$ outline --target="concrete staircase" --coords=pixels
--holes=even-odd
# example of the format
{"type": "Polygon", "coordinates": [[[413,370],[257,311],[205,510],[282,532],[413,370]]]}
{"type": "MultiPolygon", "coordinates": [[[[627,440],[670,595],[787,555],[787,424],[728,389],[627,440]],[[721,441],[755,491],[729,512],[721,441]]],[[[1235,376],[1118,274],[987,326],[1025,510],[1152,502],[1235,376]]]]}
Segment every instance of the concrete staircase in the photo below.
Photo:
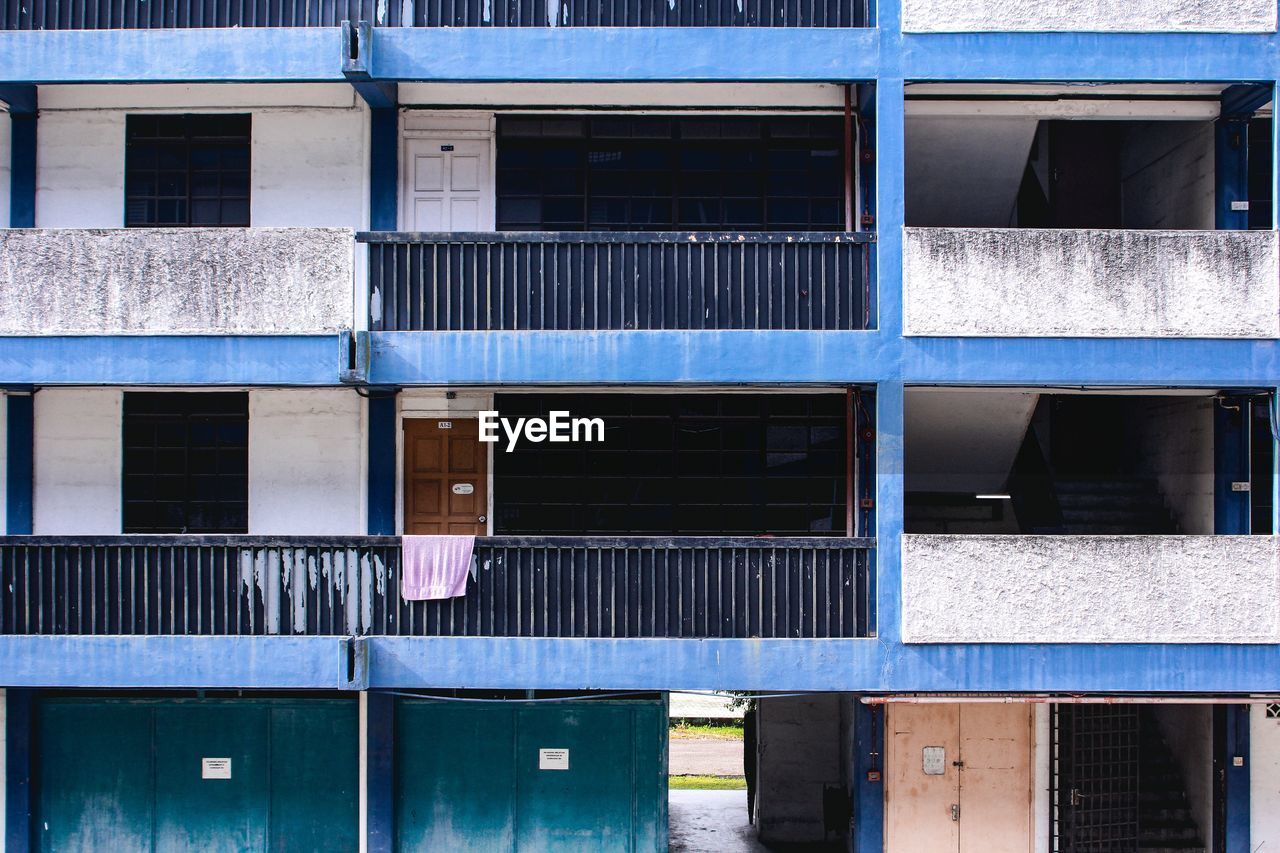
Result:
{"type": "Polygon", "coordinates": [[[1164,740],[1152,715],[1144,711],[1141,716],[1141,766],[1139,778],[1139,853],[1206,853],[1206,846],[1190,810],[1181,768],[1164,740]]]}
{"type": "Polygon", "coordinates": [[[1177,533],[1177,526],[1165,504],[1156,480],[1144,478],[1055,478],[1051,487],[1062,515],[1062,529],[1039,531],[1079,535],[1152,535],[1177,533]]]}

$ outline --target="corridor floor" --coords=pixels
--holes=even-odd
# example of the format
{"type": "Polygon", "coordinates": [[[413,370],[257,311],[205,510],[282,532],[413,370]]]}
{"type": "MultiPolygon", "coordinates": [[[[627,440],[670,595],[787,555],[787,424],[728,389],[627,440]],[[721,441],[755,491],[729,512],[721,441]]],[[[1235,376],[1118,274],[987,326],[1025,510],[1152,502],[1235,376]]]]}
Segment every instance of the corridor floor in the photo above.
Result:
{"type": "Polygon", "coordinates": [[[747,823],[746,790],[670,790],[669,795],[670,853],[768,853],[769,849],[756,840],[755,829],[747,823]]]}

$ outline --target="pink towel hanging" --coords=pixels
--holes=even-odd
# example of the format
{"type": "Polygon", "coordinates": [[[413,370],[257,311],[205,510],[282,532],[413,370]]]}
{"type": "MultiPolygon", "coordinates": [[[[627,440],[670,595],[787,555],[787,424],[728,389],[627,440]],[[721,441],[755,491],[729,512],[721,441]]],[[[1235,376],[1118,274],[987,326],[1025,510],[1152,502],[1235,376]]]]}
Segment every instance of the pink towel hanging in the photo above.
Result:
{"type": "Polygon", "coordinates": [[[471,566],[475,536],[435,535],[402,536],[402,556],[401,595],[406,600],[435,600],[452,598],[464,595],[471,566]]]}

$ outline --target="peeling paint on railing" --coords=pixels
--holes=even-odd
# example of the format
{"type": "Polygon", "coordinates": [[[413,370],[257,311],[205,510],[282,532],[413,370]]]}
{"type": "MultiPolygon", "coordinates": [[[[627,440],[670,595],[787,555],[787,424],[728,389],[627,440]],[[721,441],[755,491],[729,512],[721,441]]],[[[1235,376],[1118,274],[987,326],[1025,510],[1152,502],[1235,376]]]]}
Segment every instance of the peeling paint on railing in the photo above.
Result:
{"type": "Polygon", "coordinates": [[[476,540],[474,571],[463,597],[441,601],[404,601],[399,594],[401,541],[392,537],[120,536],[116,537],[0,537],[0,634],[533,636],[686,637],[856,637],[867,632],[870,584],[867,575],[870,540],[833,538],[599,537],[495,537],[476,540]]]}

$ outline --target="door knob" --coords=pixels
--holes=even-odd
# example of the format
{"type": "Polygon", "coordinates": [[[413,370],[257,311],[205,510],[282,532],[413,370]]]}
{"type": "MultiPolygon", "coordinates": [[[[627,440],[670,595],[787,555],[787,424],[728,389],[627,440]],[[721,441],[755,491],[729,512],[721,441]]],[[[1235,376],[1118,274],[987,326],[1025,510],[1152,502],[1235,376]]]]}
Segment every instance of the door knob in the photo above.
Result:
{"type": "Polygon", "coordinates": [[[487,521],[487,516],[482,515],[477,518],[478,523],[486,523],[487,521]]]}
{"type": "Polygon", "coordinates": [[[950,808],[951,816],[952,821],[958,821],[960,818],[960,804],[952,804],[950,808]]]}

